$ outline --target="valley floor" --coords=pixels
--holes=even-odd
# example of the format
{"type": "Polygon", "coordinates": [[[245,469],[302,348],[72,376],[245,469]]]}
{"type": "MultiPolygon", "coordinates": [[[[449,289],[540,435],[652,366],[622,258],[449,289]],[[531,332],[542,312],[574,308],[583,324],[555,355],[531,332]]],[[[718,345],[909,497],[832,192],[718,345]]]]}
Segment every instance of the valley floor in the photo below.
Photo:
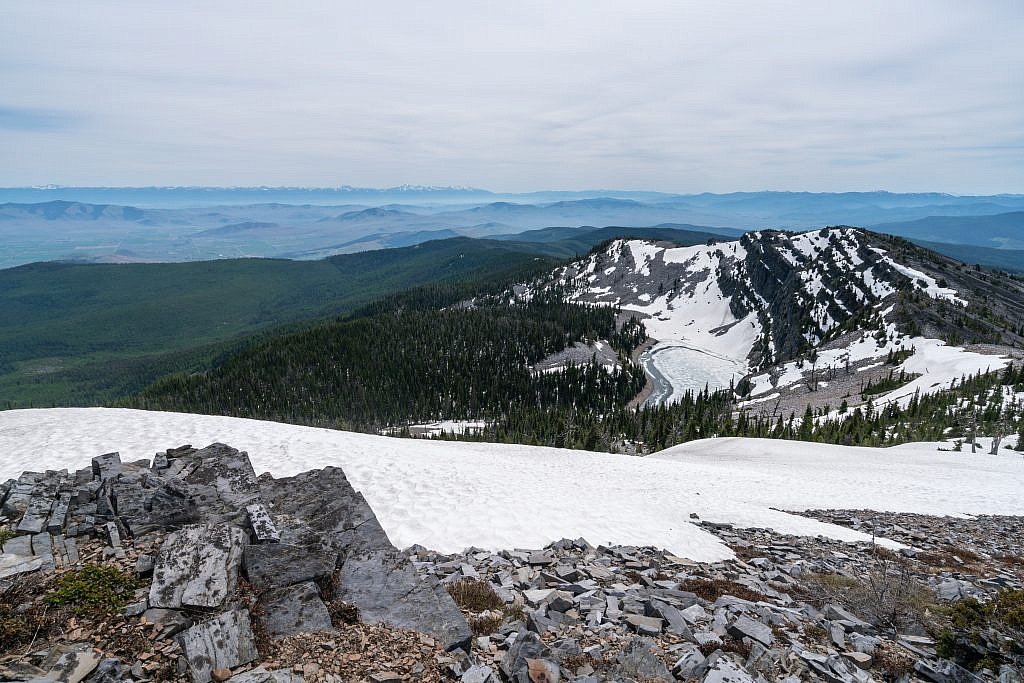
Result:
{"type": "Polygon", "coordinates": [[[911,444],[889,449],[856,448],[797,442],[731,438],[689,442],[646,458],[526,446],[399,439],[228,417],[116,409],[88,408],[0,411],[0,479],[18,476],[22,471],[74,467],[100,453],[118,450],[125,461],[152,457],[155,452],[186,443],[201,446],[220,441],[248,451],[256,470],[283,476],[329,465],[342,466],[353,485],[364,494],[392,541],[399,547],[417,544],[442,552],[457,552],[469,546],[488,548],[540,547],[559,538],[585,538],[594,543],[656,546],[692,560],[710,562],[731,558],[734,552],[699,522],[706,521],[773,529],[776,533],[826,537],[846,541],[871,540],[865,532],[787,512],[827,508],[864,509],[937,515],[1024,514],[1024,456],[1006,449],[999,455],[939,452],[935,444],[911,444]]]}

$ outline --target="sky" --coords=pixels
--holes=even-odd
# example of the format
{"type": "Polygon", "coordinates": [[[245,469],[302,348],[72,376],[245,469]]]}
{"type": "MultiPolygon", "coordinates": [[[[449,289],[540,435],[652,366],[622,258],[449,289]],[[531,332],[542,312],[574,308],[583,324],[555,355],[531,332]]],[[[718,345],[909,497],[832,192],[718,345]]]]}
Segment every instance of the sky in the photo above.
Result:
{"type": "Polygon", "coordinates": [[[645,189],[675,192],[758,190],[844,190],[941,191],[962,194],[1024,193],[1024,3],[944,1],[774,2],[584,1],[544,2],[218,2],[65,2],[0,0],[0,185],[272,185],[325,186],[464,185],[506,192],[548,189],[645,189]]]}

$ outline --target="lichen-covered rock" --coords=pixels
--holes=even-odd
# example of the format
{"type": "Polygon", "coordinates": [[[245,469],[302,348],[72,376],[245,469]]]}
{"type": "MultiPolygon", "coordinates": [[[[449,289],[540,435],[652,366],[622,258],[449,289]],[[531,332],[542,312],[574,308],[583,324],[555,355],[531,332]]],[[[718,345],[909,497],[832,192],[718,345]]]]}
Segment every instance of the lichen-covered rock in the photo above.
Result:
{"type": "Polygon", "coordinates": [[[102,659],[101,655],[91,648],[81,648],[66,652],[59,657],[45,678],[59,683],[79,683],[93,672],[98,666],[102,659]]]}
{"type": "Polygon", "coordinates": [[[157,556],[150,593],[150,604],[154,607],[177,609],[185,607],[220,608],[235,591],[246,535],[240,528],[227,524],[203,524],[184,528],[169,535],[163,544],[157,556]]]}
{"type": "Polygon", "coordinates": [[[276,543],[280,542],[280,534],[270,514],[265,507],[265,506],[259,503],[247,505],[246,510],[251,528],[254,536],[257,542],[268,543],[276,543]]]}
{"type": "Polygon", "coordinates": [[[224,444],[215,443],[188,456],[195,466],[182,478],[189,486],[191,499],[195,502],[202,520],[206,522],[231,522],[243,526],[247,519],[246,506],[261,502],[260,487],[247,454],[224,444]]]}
{"type": "Polygon", "coordinates": [[[637,638],[630,643],[618,657],[617,670],[622,676],[643,681],[673,681],[674,677],[660,658],[663,653],[654,640],[647,638],[637,638]]]}
{"type": "Polygon", "coordinates": [[[273,639],[303,633],[328,632],[332,630],[331,618],[326,606],[321,599],[316,585],[312,581],[270,590],[262,601],[263,625],[273,639]]]}
{"type": "Polygon", "coordinates": [[[254,661],[258,655],[252,631],[248,611],[237,609],[223,613],[212,619],[193,626],[178,638],[188,664],[190,674],[194,683],[207,683],[215,669],[232,668],[254,661]]]}

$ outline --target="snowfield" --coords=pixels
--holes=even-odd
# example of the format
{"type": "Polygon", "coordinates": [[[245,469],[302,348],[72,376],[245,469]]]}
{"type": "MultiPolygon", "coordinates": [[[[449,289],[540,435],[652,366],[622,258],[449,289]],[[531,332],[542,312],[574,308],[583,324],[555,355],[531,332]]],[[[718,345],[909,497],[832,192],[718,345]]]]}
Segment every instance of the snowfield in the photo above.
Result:
{"type": "Polygon", "coordinates": [[[17,476],[24,470],[83,468],[93,456],[117,450],[125,461],[148,458],[158,451],[186,443],[200,447],[219,441],[247,451],[257,471],[283,476],[330,465],[342,466],[355,487],[363,492],[393,542],[400,548],[416,543],[448,553],[472,546],[487,548],[537,548],[562,537],[583,537],[591,542],[658,546],[695,561],[715,561],[733,554],[713,536],[690,522],[691,512],[712,521],[773,528],[780,532],[858,540],[866,535],[780,511],[784,509],[863,508],[957,515],[989,513],[1024,514],[1024,459],[1018,453],[995,456],[936,452],[934,444],[894,449],[869,449],[750,439],[712,439],[681,445],[647,458],[526,446],[399,439],[228,417],[99,408],[0,411],[0,479],[17,476]]]}

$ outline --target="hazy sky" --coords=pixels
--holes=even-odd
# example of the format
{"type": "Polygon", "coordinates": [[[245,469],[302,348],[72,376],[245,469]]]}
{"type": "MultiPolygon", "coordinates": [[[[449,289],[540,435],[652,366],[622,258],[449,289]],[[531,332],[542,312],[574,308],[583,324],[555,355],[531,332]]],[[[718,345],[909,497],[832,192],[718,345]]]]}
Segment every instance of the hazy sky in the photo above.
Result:
{"type": "Polygon", "coordinates": [[[961,193],[1024,192],[1024,2],[1003,2],[700,2],[334,2],[61,2],[0,0],[0,184],[135,185],[161,184],[383,186],[402,184],[469,185],[502,191],[598,188],[647,189],[682,192],[768,189],[938,191],[961,193]]]}

